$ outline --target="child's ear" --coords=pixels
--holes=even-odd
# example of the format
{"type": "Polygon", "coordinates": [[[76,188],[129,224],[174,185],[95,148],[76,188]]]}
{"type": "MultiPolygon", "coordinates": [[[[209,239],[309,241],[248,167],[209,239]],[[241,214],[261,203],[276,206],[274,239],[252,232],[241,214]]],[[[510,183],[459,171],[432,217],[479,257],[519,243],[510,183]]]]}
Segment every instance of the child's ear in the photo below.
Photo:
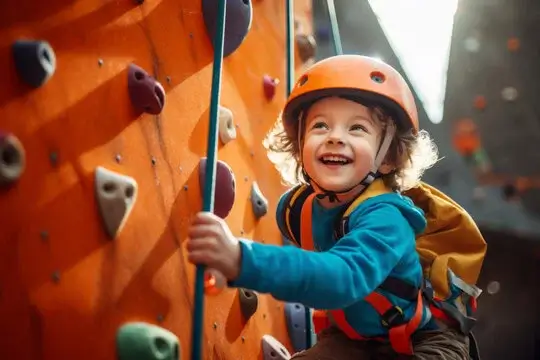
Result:
{"type": "Polygon", "coordinates": [[[383,163],[378,169],[381,174],[386,175],[394,171],[395,170],[395,166],[389,163],[383,163]]]}

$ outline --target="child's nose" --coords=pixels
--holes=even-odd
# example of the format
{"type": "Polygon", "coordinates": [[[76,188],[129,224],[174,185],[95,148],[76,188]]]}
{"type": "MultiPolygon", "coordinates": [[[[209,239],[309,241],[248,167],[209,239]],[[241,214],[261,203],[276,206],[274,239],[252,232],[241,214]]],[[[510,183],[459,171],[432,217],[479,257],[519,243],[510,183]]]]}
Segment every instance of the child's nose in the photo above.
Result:
{"type": "Polygon", "coordinates": [[[329,133],[327,140],[327,144],[340,144],[340,145],[344,144],[342,132],[338,130],[334,130],[329,133]]]}

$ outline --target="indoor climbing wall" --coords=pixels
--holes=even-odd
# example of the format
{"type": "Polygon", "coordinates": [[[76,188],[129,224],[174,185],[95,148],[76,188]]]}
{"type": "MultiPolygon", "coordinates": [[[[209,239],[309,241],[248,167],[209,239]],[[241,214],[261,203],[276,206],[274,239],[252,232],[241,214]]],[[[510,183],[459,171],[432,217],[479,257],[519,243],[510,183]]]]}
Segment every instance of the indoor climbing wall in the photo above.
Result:
{"type": "MultiPolygon", "coordinates": [[[[540,182],[539,153],[533,149],[540,137],[538,118],[540,103],[534,101],[534,94],[538,93],[538,82],[531,81],[538,71],[538,48],[536,38],[538,23],[531,9],[539,7],[531,0],[521,7],[505,0],[489,1],[464,1],[460,2],[454,20],[443,120],[436,125],[430,121],[420,99],[416,97],[421,127],[429,131],[438,145],[441,160],[423,178],[452,197],[469,212],[482,229],[510,232],[519,237],[536,238],[540,235],[540,211],[538,198],[540,182]]],[[[350,1],[335,1],[335,5],[344,52],[378,56],[407,76],[368,1],[358,2],[350,1]]],[[[313,0],[314,31],[318,46],[317,57],[322,58],[334,55],[330,24],[325,0],[313,0]]],[[[404,27],[408,19],[402,19],[404,27]]]]}
{"type": "MultiPolygon", "coordinates": [[[[0,355],[1,359],[38,360],[78,359],[123,360],[177,359],[190,357],[195,267],[187,263],[183,246],[191,216],[202,208],[213,56],[213,39],[218,21],[217,0],[133,0],[111,1],[83,0],[5,0],[0,20],[0,66],[3,75],[0,90],[0,287],[0,355]]],[[[227,0],[219,124],[219,140],[215,190],[215,213],[226,220],[234,234],[267,243],[282,244],[274,219],[276,203],[284,189],[262,146],[263,137],[276,119],[285,100],[286,54],[286,20],[285,1],[227,0]]],[[[281,359],[303,347],[303,308],[245,289],[227,289],[205,299],[203,359],[281,359]]],[[[304,67],[316,53],[311,30],[310,0],[294,1],[296,68],[304,67]]]]}
{"type": "Polygon", "coordinates": [[[527,237],[540,235],[540,208],[539,204],[540,186],[540,156],[533,146],[540,140],[539,105],[535,98],[539,90],[537,81],[531,81],[540,75],[537,65],[539,59],[536,33],[539,28],[535,10],[539,8],[537,2],[528,0],[518,6],[510,1],[499,0],[495,1],[460,1],[455,17],[449,66],[445,108],[445,127],[453,139],[452,147],[471,171],[474,184],[472,195],[476,215],[490,228],[504,230],[527,237]]]}

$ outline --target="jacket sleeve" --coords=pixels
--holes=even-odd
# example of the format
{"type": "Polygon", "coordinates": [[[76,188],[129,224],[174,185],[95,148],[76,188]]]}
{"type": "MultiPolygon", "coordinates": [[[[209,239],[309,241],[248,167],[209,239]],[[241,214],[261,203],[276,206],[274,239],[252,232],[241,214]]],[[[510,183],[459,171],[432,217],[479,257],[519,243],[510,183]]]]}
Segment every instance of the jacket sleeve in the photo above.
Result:
{"type": "Polygon", "coordinates": [[[277,299],[289,302],[299,302],[307,306],[319,309],[338,309],[346,307],[364,298],[382,283],[415,241],[414,231],[397,207],[387,203],[378,203],[371,206],[359,216],[350,218],[350,231],[328,252],[315,252],[307,251],[291,246],[282,247],[263,244],[247,240],[241,239],[242,260],[240,276],[230,284],[231,286],[248,288],[263,293],[269,293],[277,299]]]}

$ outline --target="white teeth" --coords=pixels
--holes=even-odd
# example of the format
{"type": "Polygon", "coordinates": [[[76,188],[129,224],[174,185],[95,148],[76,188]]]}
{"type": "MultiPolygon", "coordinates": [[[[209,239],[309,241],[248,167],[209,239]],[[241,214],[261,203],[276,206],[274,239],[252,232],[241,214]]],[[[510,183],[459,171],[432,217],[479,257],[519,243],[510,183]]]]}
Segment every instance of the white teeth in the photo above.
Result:
{"type": "Polygon", "coordinates": [[[324,161],[329,161],[336,162],[347,163],[348,161],[348,159],[338,156],[323,156],[322,159],[324,161]]]}

